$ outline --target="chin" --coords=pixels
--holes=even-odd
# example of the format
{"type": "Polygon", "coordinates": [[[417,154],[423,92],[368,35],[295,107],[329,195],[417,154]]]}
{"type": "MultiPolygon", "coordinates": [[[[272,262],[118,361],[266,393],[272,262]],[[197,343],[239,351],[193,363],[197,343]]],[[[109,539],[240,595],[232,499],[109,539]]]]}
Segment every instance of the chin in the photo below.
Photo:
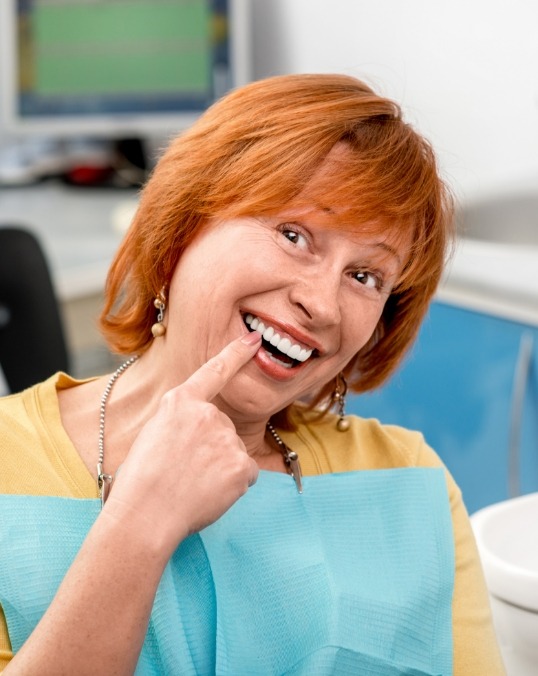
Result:
{"type": "Polygon", "coordinates": [[[285,391],[275,392],[273,388],[262,385],[251,380],[234,379],[234,382],[226,386],[219,396],[218,401],[214,400],[215,404],[234,421],[257,421],[261,420],[266,421],[275,413],[285,408],[294,401],[295,397],[291,395],[287,397],[285,391]]]}

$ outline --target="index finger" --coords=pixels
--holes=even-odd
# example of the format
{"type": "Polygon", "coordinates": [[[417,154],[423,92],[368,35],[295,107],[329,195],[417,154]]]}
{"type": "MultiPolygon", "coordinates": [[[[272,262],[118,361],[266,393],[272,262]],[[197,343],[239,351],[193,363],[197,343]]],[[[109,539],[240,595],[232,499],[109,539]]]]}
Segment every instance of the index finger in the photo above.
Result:
{"type": "Polygon", "coordinates": [[[234,340],[224,347],[222,351],[210,359],[189,377],[183,384],[195,395],[208,402],[212,400],[237,373],[256,353],[261,343],[261,335],[256,330],[234,340]]]}

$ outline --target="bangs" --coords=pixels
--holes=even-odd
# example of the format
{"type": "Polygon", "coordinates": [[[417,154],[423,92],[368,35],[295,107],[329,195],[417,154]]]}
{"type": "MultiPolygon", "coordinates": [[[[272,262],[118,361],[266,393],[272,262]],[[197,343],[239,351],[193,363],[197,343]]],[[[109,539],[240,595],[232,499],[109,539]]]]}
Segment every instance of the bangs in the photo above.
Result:
{"type": "Polygon", "coordinates": [[[279,148],[278,162],[268,157],[266,166],[277,166],[270,174],[264,169],[263,175],[249,174],[252,187],[243,185],[243,196],[221,211],[229,217],[296,213],[312,219],[318,225],[390,238],[399,249],[408,253],[395,289],[404,291],[426,276],[437,274],[445,259],[450,239],[446,217],[452,210],[451,195],[439,179],[435,156],[429,144],[402,120],[384,115],[362,121],[349,131],[320,158],[312,150],[311,140],[296,147],[279,148]],[[266,181],[270,182],[271,190],[267,190],[266,181]]]}

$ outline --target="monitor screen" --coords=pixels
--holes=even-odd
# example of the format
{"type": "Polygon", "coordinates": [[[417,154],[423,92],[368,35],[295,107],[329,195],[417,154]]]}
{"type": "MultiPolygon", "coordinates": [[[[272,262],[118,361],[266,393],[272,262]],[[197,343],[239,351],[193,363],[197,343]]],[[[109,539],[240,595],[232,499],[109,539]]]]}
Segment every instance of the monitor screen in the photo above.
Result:
{"type": "Polygon", "coordinates": [[[0,0],[0,61],[3,67],[2,79],[3,119],[8,130],[16,134],[34,133],[70,136],[85,134],[117,136],[173,133],[189,125],[205,108],[231,88],[249,81],[250,67],[248,0],[0,0]]]}

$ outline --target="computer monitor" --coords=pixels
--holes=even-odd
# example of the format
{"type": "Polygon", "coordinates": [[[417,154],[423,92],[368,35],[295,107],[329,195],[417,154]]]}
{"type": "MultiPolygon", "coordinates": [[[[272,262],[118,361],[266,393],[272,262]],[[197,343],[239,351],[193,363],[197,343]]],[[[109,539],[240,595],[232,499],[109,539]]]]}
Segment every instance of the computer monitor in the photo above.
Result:
{"type": "Polygon", "coordinates": [[[2,117],[4,127],[12,135],[38,134],[53,137],[93,136],[111,138],[144,137],[175,133],[187,127],[215,100],[230,89],[248,82],[251,70],[249,0],[0,0],[0,49],[2,117]]]}

